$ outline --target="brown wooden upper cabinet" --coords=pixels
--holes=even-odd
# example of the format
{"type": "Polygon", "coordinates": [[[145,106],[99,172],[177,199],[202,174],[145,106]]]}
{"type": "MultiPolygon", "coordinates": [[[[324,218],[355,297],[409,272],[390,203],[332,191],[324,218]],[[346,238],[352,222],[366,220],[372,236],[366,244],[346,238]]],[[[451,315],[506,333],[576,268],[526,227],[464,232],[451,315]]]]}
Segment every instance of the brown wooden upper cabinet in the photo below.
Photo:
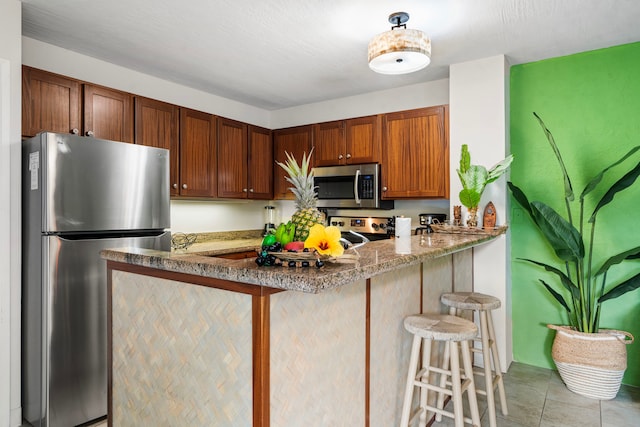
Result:
{"type": "MultiPolygon", "coordinates": [[[[306,125],[297,127],[276,130],[273,132],[274,154],[274,160],[280,162],[284,163],[286,159],[285,151],[294,156],[297,162],[301,163],[304,152],[309,154],[313,145],[312,125],[306,125]]],[[[273,183],[274,187],[274,199],[294,199],[294,195],[289,189],[292,185],[285,180],[286,172],[279,166],[274,164],[273,172],[274,174],[274,179],[273,183]]],[[[313,163],[315,156],[315,151],[312,160],[313,163]]]]}
{"type": "Polygon", "coordinates": [[[87,84],[83,84],[84,104],[84,114],[83,121],[84,135],[96,138],[132,143],[134,142],[133,112],[133,95],[123,92],[98,86],[87,84]]]}
{"type": "Polygon", "coordinates": [[[180,142],[179,157],[180,161],[179,174],[180,178],[178,185],[179,195],[185,197],[216,197],[217,182],[216,169],[216,147],[215,116],[202,112],[184,108],[180,108],[180,142]]]}
{"type": "Polygon", "coordinates": [[[273,198],[273,169],[275,165],[273,158],[273,140],[271,130],[251,125],[248,125],[248,174],[247,178],[249,187],[249,197],[254,199],[269,200],[273,198]]]}
{"type": "Polygon", "coordinates": [[[179,119],[179,109],[177,106],[152,99],[136,96],[134,100],[135,112],[135,144],[167,149],[170,151],[170,181],[171,185],[170,194],[172,196],[180,195],[179,186],[179,141],[178,137],[179,119]]]}
{"type": "Polygon", "coordinates": [[[368,163],[379,163],[381,154],[381,121],[380,116],[368,116],[364,117],[317,124],[313,126],[314,155],[316,166],[327,166],[368,163]]]}
{"type": "Polygon", "coordinates": [[[217,123],[218,179],[218,197],[224,198],[251,199],[271,199],[272,195],[273,155],[271,134],[270,130],[248,125],[244,123],[224,118],[218,116],[217,123]]]}
{"type": "Polygon", "coordinates": [[[449,198],[449,152],[448,129],[448,106],[437,106],[426,108],[385,114],[383,120],[382,195],[384,199],[429,198],[449,198]]]}
{"type": "Polygon", "coordinates": [[[81,121],[81,86],[80,81],[29,67],[23,65],[22,70],[22,136],[31,137],[42,131],[47,131],[59,133],[71,133],[80,134],[82,130],[81,121]]]}
{"type": "Polygon", "coordinates": [[[132,143],[134,139],[133,134],[133,95],[128,93],[81,82],[74,79],[25,66],[22,70],[23,107],[22,132],[24,137],[30,137],[42,131],[77,134],[99,138],[132,143]]]}

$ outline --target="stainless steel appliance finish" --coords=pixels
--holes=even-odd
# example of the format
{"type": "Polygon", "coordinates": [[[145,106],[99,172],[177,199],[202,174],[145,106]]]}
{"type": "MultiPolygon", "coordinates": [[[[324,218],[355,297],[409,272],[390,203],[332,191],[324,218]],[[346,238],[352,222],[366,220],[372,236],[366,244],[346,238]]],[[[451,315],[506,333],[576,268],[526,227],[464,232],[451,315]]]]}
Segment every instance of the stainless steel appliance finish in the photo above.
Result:
{"type": "Polygon", "coordinates": [[[380,193],[380,166],[376,164],[361,164],[355,165],[320,167],[313,169],[314,181],[318,197],[318,207],[333,208],[372,208],[391,209],[395,206],[393,200],[381,200],[380,193]]]}
{"type": "Polygon", "coordinates": [[[364,236],[371,241],[377,240],[388,239],[392,237],[394,233],[394,217],[339,216],[333,216],[328,220],[329,224],[338,227],[341,232],[342,237],[352,242],[360,241],[348,232],[354,231],[364,236]]]}
{"type": "Polygon", "coordinates": [[[447,214],[435,213],[424,213],[419,215],[419,219],[421,227],[416,228],[415,233],[417,235],[419,234],[432,233],[433,231],[430,224],[444,223],[447,217],[447,214]]]}
{"type": "Polygon", "coordinates": [[[35,427],[66,427],[79,425],[107,416],[107,385],[106,264],[99,256],[100,249],[118,247],[139,247],[164,250],[170,250],[170,234],[164,230],[170,226],[168,154],[167,150],[61,134],[44,133],[23,142],[23,284],[22,337],[23,417],[35,427]]]}

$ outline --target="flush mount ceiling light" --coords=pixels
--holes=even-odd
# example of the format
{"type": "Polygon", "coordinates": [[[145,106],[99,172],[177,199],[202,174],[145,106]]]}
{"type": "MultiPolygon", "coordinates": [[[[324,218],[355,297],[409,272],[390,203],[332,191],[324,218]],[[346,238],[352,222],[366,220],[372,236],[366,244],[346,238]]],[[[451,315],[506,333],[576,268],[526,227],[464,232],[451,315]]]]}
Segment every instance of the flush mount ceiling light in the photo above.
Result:
{"type": "Polygon", "coordinates": [[[409,14],[405,12],[397,12],[390,15],[388,20],[392,25],[391,30],[377,35],[371,40],[368,46],[368,56],[369,66],[373,71],[383,74],[402,74],[414,72],[424,68],[430,63],[431,47],[431,41],[423,31],[406,28],[406,23],[409,19],[409,14]]]}

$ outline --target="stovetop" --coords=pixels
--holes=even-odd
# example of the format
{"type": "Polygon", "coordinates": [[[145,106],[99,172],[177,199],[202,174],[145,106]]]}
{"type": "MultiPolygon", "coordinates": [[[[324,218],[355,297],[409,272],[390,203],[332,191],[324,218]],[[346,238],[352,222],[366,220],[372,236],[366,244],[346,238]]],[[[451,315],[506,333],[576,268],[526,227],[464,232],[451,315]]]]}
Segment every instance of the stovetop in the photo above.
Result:
{"type": "Polygon", "coordinates": [[[344,237],[348,239],[351,234],[349,231],[353,231],[363,235],[371,240],[377,240],[390,238],[394,233],[394,217],[367,217],[345,216],[334,216],[329,218],[329,224],[338,227],[344,237]]]}

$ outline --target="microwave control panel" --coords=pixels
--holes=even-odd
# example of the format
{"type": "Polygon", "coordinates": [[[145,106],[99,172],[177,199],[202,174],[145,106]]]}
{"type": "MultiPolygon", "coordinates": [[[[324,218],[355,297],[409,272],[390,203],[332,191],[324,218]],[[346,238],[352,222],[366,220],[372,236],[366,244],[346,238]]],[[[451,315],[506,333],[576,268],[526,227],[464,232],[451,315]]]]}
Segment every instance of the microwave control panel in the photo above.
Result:
{"type": "Polygon", "coordinates": [[[358,188],[359,198],[364,199],[374,199],[375,195],[375,188],[374,175],[360,175],[358,182],[358,188]]]}

